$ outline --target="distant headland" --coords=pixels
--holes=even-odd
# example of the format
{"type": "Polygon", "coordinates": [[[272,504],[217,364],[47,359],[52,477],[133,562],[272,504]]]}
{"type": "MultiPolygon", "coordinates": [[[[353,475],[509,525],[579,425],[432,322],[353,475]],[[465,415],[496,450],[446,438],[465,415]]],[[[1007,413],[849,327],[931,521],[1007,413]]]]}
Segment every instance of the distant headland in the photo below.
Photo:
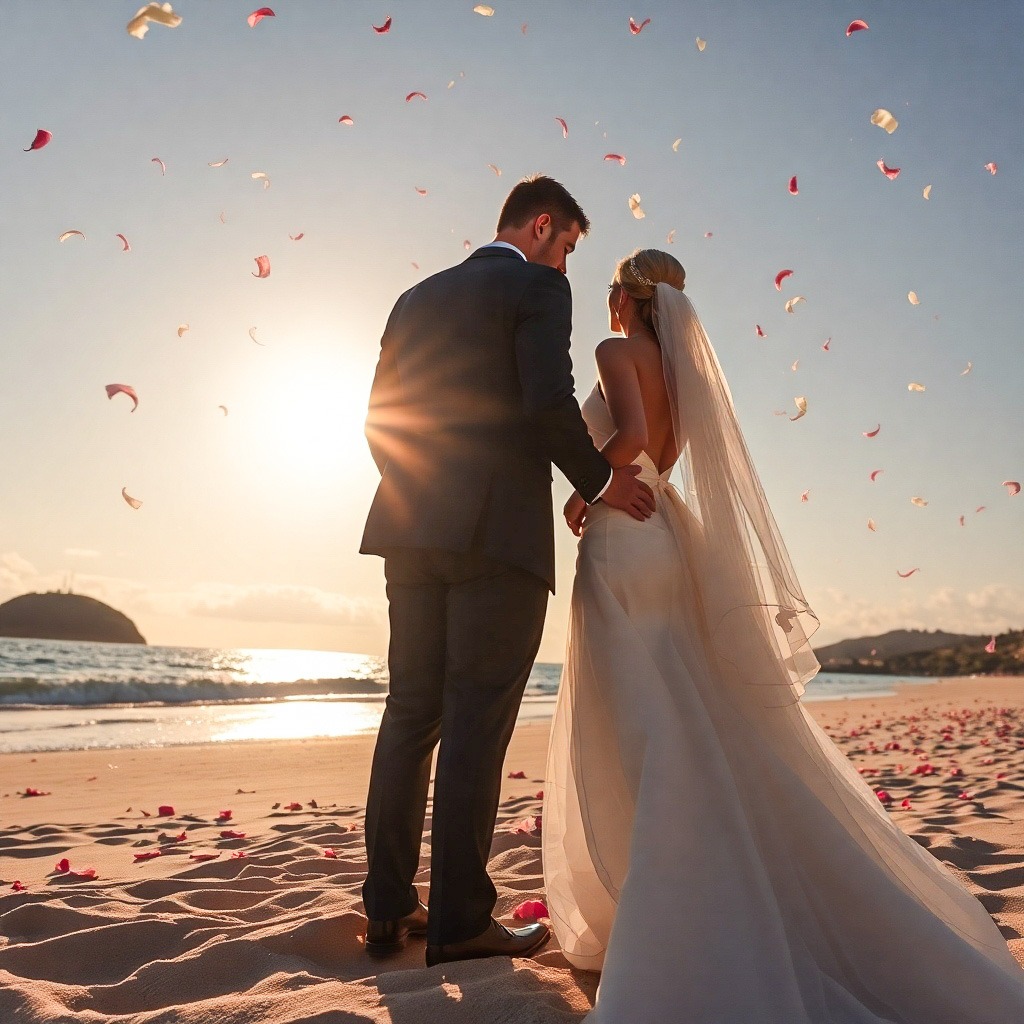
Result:
{"type": "Polygon", "coordinates": [[[77,594],[51,591],[44,593],[31,593],[16,597],[0,605],[0,637],[76,641],[141,644],[147,643],[134,623],[124,614],[96,599],[77,594]]]}

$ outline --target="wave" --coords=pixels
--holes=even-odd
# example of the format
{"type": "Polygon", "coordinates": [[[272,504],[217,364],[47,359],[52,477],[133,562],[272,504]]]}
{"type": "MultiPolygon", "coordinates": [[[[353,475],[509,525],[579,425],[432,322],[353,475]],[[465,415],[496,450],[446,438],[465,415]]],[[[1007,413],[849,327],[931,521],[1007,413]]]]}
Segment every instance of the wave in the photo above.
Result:
{"type": "Polygon", "coordinates": [[[324,698],[329,697],[383,699],[387,691],[386,685],[372,680],[344,678],[310,679],[280,682],[221,681],[203,678],[178,681],[74,679],[63,681],[29,678],[0,678],[0,705],[9,709],[17,707],[62,706],[91,707],[126,705],[163,705],[271,702],[296,697],[324,698]]]}

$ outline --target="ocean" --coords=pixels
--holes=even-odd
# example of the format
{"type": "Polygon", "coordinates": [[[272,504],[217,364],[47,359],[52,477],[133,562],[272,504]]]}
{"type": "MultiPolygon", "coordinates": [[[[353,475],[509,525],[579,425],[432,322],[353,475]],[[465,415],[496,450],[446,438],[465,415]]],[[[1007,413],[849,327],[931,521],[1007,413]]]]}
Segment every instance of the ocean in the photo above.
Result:
{"type": "MultiPolygon", "coordinates": [[[[0,638],[0,753],[184,745],[237,741],[345,736],[376,731],[388,688],[385,659],[357,654],[312,650],[193,648],[49,641],[0,638]]],[[[892,695],[894,682],[926,681],[885,676],[822,673],[808,685],[804,701],[892,695]]],[[[552,715],[561,672],[560,664],[538,663],[531,674],[518,720],[543,721],[552,715]]]]}

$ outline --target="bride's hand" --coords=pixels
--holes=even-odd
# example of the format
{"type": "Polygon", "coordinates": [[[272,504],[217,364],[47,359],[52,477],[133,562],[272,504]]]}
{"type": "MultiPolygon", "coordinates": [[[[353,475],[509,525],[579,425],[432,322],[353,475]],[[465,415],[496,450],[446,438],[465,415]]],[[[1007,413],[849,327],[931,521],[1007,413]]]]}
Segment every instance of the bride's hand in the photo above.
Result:
{"type": "Polygon", "coordinates": [[[575,536],[580,537],[586,516],[587,504],[578,492],[574,492],[564,506],[563,514],[567,524],[575,536]]]}

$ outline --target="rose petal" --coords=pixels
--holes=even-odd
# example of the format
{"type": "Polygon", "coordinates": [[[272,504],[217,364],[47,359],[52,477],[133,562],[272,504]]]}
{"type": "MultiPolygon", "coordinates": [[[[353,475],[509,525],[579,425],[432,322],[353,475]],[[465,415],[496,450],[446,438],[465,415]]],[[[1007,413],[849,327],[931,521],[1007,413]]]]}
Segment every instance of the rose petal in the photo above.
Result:
{"type": "Polygon", "coordinates": [[[991,654],[996,652],[996,639],[994,635],[992,635],[990,641],[986,644],[985,649],[986,652],[991,654]]]}
{"type": "Polygon", "coordinates": [[[289,235],[290,240],[296,241],[301,240],[304,236],[304,232],[301,232],[296,235],[289,235]]]}
{"type": "Polygon", "coordinates": [[[805,490],[801,495],[800,500],[803,504],[809,502],[809,490],[805,490]]]}
{"type": "Polygon", "coordinates": [[[672,144],[672,148],[673,152],[678,152],[679,147],[682,141],[681,137],[674,140],[672,144]]]}
{"type": "Polygon", "coordinates": [[[63,242],[73,236],[77,236],[86,239],[85,235],[81,230],[73,229],[64,232],[59,236],[58,241],[63,242]]]}
{"type": "Polygon", "coordinates": [[[631,16],[629,19],[629,27],[631,34],[637,35],[652,21],[648,17],[638,24],[631,16]]]}
{"type": "Polygon", "coordinates": [[[960,527],[964,527],[965,525],[965,517],[964,515],[960,515],[958,519],[960,527]]]}
{"type": "Polygon", "coordinates": [[[784,269],[777,274],[775,278],[775,286],[778,291],[781,291],[783,281],[787,278],[793,275],[794,272],[790,269],[784,269]]]}
{"type": "Polygon", "coordinates": [[[755,330],[756,336],[762,338],[766,337],[766,334],[759,324],[755,324],[755,330]]]}
{"type": "Polygon", "coordinates": [[[122,251],[126,252],[130,252],[131,248],[130,244],[127,239],[123,233],[119,233],[114,236],[123,242],[123,247],[122,251]]]}
{"type": "Polygon", "coordinates": [[[266,17],[275,17],[275,13],[270,7],[263,7],[254,11],[248,15],[247,20],[250,27],[254,27],[266,17]]]}
{"type": "Polygon", "coordinates": [[[831,338],[830,336],[822,346],[822,350],[827,352],[830,351],[831,338]]]}
{"type": "Polygon", "coordinates": [[[494,8],[483,4],[478,4],[473,8],[473,12],[486,17],[491,17],[494,13],[494,8]]]}
{"type": "Polygon", "coordinates": [[[787,314],[792,314],[796,305],[801,302],[806,302],[805,297],[798,295],[788,300],[785,305],[785,310],[787,314]]]}
{"type": "Polygon", "coordinates": [[[847,37],[858,31],[868,30],[869,28],[868,24],[862,20],[858,19],[851,22],[846,29],[846,33],[847,37]]]}
{"type": "Polygon", "coordinates": [[[932,187],[930,183],[929,185],[925,186],[922,193],[924,199],[929,201],[932,187]]]}
{"type": "Polygon", "coordinates": [[[151,162],[159,163],[161,171],[161,175],[165,175],[166,170],[166,166],[163,160],[158,157],[152,157],[151,162]]]}
{"type": "Polygon", "coordinates": [[[668,233],[666,237],[666,244],[673,244],[675,240],[676,230],[672,228],[668,233]]]}
{"type": "Polygon", "coordinates": [[[889,168],[881,159],[877,161],[877,165],[884,175],[891,180],[894,180],[900,174],[900,168],[889,168]]]}
{"type": "Polygon", "coordinates": [[[983,506],[978,506],[975,511],[976,514],[981,512],[985,510],[987,506],[981,505],[983,506]]]}
{"type": "Polygon", "coordinates": [[[137,409],[139,402],[136,392],[131,386],[123,384],[107,384],[105,388],[108,399],[112,399],[117,394],[124,394],[132,400],[133,404],[132,413],[137,409]]]}
{"type": "Polygon", "coordinates": [[[920,303],[919,297],[917,295],[913,290],[908,293],[908,300],[911,304],[915,305],[919,305],[920,303]]]}
{"type": "Polygon", "coordinates": [[[1021,492],[1021,485],[1019,482],[1011,480],[1004,480],[1001,485],[1007,487],[1008,495],[1011,497],[1015,496],[1021,492]]]}
{"type": "Polygon", "coordinates": [[[863,436],[867,438],[872,438],[878,435],[880,428],[880,423],[874,430],[866,432],[862,432],[863,436]]]}
{"type": "Polygon", "coordinates": [[[966,375],[970,373],[973,367],[972,361],[968,361],[966,367],[960,374],[962,376],[966,375]]]}
{"type": "Polygon", "coordinates": [[[175,812],[174,807],[170,805],[160,805],[157,812],[158,816],[174,816],[175,812]]]}
{"type": "Polygon", "coordinates": [[[139,9],[127,25],[127,33],[135,38],[141,39],[146,35],[150,22],[172,28],[177,27],[182,21],[181,16],[174,14],[170,3],[150,3],[139,9]]]}
{"type": "Polygon", "coordinates": [[[124,500],[132,509],[138,509],[143,505],[142,501],[130,496],[127,492],[126,488],[123,487],[121,493],[124,500]]]}
{"type": "Polygon", "coordinates": [[[14,880],[11,886],[11,890],[15,892],[21,892],[26,891],[26,887],[18,880],[14,880]]]}
{"type": "Polygon", "coordinates": [[[869,518],[867,521],[867,528],[873,532],[877,532],[876,524],[873,519],[869,518]]]}
{"type": "Polygon", "coordinates": [[[258,270],[251,275],[260,278],[267,278],[271,272],[269,256],[265,255],[259,255],[255,260],[258,270]]]}
{"type": "Polygon", "coordinates": [[[43,791],[34,787],[26,787],[23,795],[26,797],[39,797],[51,795],[51,791],[43,791]]]}
{"type": "Polygon", "coordinates": [[[354,125],[354,119],[349,115],[345,114],[338,118],[338,123],[342,124],[346,126],[350,126],[354,125]]]}
{"type": "Polygon", "coordinates": [[[296,802],[292,802],[284,805],[284,809],[290,811],[295,811],[303,809],[301,803],[296,802]]]}
{"type": "Polygon", "coordinates": [[[70,864],[69,859],[65,857],[56,863],[53,872],[62,874],[70,871],[70,864]]]}
{"type": "Polygon", "coordinates": [[[69,877],[85,880],[94,880],[97,876],[96,868],[88,867],[75,871],[73,870],[68,872],[69,877]]]}
{"type": "Polygon", "coordinates": [[[512,916],[513,920],[535,920],[549,917],[548,909],[543,901],[535,900],[525,900],[515,907],[512,912],[512,916]]]}
{"type": "Polygon", "coordinates": [[[256,180],[262,180],[264,190],[269,189],[271,185],[270,180],[266,172],[258,171],[250,174],[251,179],[256,180]]]}
{"type": "Polygon", "coordinates": [[[791,422],[799,419],[806,415],[807,409],[807,398],[801,396],[793,399],[798,410],[797,415],[789,417],[791,422]]]}
{"type": "Polygon", "coordinates": [[[508,773],[508,779],[524,779],[527,777],[525,771],[521,770],[516,771],[508,773]]]}
{"type": "Polygon", "coordinates": [[[231,830],[222,830],[219,834],[221,839],[232,840],[242,839],[246,838],[247,833],[231,830]]]}
{"type": "Polygon", "coordinates": [[[790,178],[788,187],[788,191],[793,195],[799,194],[799,191],[797,181],[797,176],[794,175],[790,178]]]}
{"type": "Polygon", "coordinates": [[[52,140],[52,133],[44,129],[38,129],[36,134],[32,142],[28,148],[22,151],[27,152],[40,149],[47,145],[52,140]]]}
{"type": "Polygon", "coordinates": [[[927,507],[928,503],[926,500],[920,497],[911,497],[911,503],[918,507],[927,507]]]}
{"type": "Polygon", "coordinates": [[[626,161],[625,156],[613,153],[608,153],[602,158],[606,161],[617,161],[621,165],[625,165],[626,161]]]}
{"type": "Polygon", "coordinates": [[[406,102],[410,102],[413,98],[419,98],[427,102],[428,97],[423,92],[419,91],[413,91],[408,94],[405,98],[406,102]]]}
{"type": "Polygon", "coordinates": [[[487,166],[496,175],[494,176],[500,177],[502,173],[499,167],[492,163],[488,163],[487,166]]]}
{"type": "Polygon", "coordinates": [[[870,119],[872,124],[882,127],[888,134],[892,134],[898,128],[898,122],[891,112],[883,108],[878,108],[872,114],[870,119]]]}
{"type": "Polygon", "coordinates": [[[428,196],[428,190],[417,186],[413,189],[421,196],[428,196]]]}
{"type": "Polygon", "coordinates": [[[639,194],[634,194],[630,196],[628,201],[629,207],[635,219],[645,219],[645,213],[641,207],[641,198],[639,194]]]}
{"type": "Polygon", "coordinates": [[[143,851],[134,853],[133,856],[135,861],[144,861],[160,857],[162,854],[158,848],[153,850],[143,851]]]}
{"type": "Polygon", "coordinates": [[[555,117],[556,122],[560,124],[561,128],[562,128],[563,138],[567,138],[568,134],[568,129],[567,122],[561,117],[555,117]]]}
{"type": "Polygon", "coordinates": [[[997,172],[998,168],[997,164],[993,162],[989,162],[984,165],[984,169],[988,170],[994,176],[997,172]]]}
{"type": "Polygon", "coordinates": [[[338,858],[338,853],[332,848],[327,848],[323,850],[323,855],[325,858],[336,859],[338,858]]]}
{"type": "Polygon", "coordinates": [[[915,567],[911,569],[906,572],[902,572],[897,569],[897,574],[902,578],[907,578],[920,571],[920,569],[915,567]]]}
{"type": "Polygon", "coordinates": [[[212,168],[219,168],[224,166],[228,162],[229,158],[223,158],[225,159],[215,162],[208,162],[208,166],[212,168]]]}
{"type": "Polygon", "coordinates": [[[882,469],[878,469],[870,472],[870,481],[875,482],[878,476],[885,471],[882,469]]]}
{"type": "Polygon", "coordinates": [[[698,36],[695,41],[696,46],[699,52],[703,52],[707,46],[706,41],[698,36]]]}
{"type": "Polygon", "coordinates": [[[247,854],[245,850],[239,849],[234,851],[230,855],[230,859],[242,859],[247,857],[247,854]]]}
{"type": "Polygon", "coordinates": [[[231,820],[232,816],[232,810],[226,809],[219,812],[216,819],[218,822],[231,820]]]}
{"type": "Polygon", "coordinates": [[[382,25],[378,26],[371,26],[374,32],[380,35],[386,34],[390,31],[392,24],[392,19],[390,15],[388,15],[382,25]]]}

